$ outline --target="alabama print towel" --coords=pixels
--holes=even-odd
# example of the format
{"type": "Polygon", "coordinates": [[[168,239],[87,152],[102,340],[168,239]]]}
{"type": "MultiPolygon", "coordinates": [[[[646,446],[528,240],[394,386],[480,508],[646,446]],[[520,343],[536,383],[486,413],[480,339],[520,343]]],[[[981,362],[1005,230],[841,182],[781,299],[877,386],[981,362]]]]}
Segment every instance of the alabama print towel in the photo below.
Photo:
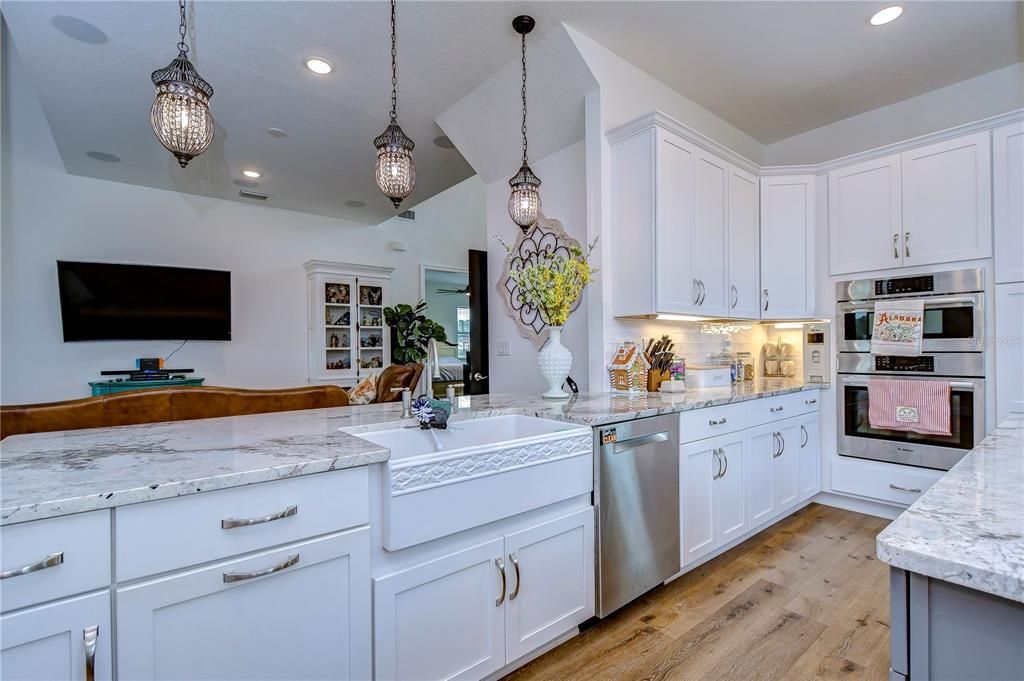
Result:
{"type": "Polygon", "coordinates": [[[871,344],[871,354],[882,355],[920,356],[922,347],[923,322],[924,314],[924,302],[920,299],[907,299],[875,302],[871,344]]]}

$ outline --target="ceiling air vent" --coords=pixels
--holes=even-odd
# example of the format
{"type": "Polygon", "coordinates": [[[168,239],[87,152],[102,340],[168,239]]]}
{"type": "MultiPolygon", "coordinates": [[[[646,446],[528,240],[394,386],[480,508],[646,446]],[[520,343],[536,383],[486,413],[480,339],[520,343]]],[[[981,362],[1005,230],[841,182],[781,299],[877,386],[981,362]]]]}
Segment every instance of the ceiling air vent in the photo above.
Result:
{"type": "Polygon", "coordinates": [[[404,220],[415,221],[416,217],[415,211],[411,210],[405,210],[397,215],[398,218],[404,220]]]}
{"type": "Polygon", "coordinates": [[[244,189],[239,191],[239,197],[263,201],[269,200],[269,195],[244,189]]]}

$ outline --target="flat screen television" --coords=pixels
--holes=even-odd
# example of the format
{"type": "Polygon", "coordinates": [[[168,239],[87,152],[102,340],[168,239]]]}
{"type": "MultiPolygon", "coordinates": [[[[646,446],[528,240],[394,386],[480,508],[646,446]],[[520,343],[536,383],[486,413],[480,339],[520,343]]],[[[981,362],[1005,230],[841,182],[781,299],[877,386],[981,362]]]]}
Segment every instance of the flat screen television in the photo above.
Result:
{"type": "Polygon", "coordinates": [[[224,271],[159,266],[57,261],[57,269],[64,341],[119,340],[212,340],[225,341],[231,339],[231,291],[230,272],[224,271]]]}

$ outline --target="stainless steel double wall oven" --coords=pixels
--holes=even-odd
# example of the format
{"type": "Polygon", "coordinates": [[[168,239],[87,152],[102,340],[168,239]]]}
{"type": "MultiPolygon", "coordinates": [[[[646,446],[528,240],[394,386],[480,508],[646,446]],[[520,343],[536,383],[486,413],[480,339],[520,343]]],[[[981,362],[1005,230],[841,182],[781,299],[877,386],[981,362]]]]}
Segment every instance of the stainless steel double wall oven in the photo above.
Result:
{"type": "Polygon", "coordinates": [[[837,283],[837,296],[838,450],[839,455],[944,470],[948,470],[984,436],[985,408],[984,272],[979,268],[905,277],[855,280],[837,283]],[[867,382],[872,375],[897,376],[911,380],[943,380],[951,383],[951,436],[926,435],[871,427],[868,418],[869,400],[867,382]],[[875,301],[918,298],[924,301],[924,329],[921,355],[917,357],[871,355],[870,347],[875,301]]]}

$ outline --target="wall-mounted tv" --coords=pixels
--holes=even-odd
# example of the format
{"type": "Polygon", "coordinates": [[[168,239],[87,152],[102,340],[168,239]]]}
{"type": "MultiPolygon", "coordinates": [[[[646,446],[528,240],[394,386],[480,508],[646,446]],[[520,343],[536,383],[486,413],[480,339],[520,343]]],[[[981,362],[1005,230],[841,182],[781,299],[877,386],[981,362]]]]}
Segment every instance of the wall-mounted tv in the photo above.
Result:
{"type": "Polygon", "coordinates": [[[57,261],[58,280],[64,341],[119,340],[231,340],[231,291],[230,272],[224,271],[160,266],[57,261]]]}

